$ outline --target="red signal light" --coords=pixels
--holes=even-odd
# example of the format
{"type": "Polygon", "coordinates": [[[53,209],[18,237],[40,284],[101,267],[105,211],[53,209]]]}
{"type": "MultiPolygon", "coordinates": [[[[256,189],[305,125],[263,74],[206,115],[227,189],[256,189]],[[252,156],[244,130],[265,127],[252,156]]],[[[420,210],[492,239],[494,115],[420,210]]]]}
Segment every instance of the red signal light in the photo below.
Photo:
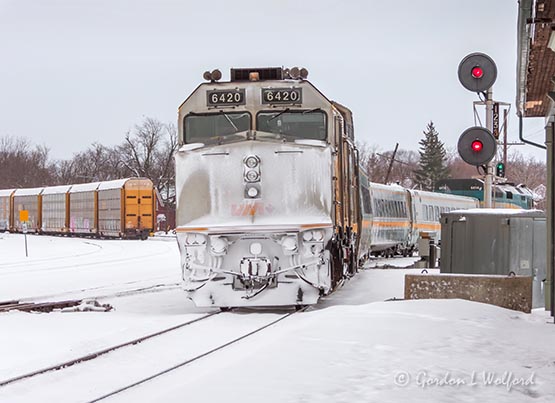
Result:
{"type": "Polygon", "coordinates": [[[483,147],[483,143],[479,140],[475,140],[471,143],[471,147],[474,152],[478,152],[482,151],[483,147]]]}
{"type": "Polygon", "coordinates": [[[478,66],[477,66],[473,68],[472,67],[471,73],[473,78],[479,79],[483,77],[484,72],[482,68],[478,66]]]}

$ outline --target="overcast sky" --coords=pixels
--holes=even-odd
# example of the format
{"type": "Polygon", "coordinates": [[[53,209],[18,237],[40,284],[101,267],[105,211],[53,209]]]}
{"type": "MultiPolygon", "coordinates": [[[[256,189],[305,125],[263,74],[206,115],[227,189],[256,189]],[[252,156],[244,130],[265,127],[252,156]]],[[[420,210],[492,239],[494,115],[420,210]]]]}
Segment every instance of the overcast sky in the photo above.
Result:
{"type": "MultiPolygon", "coordinates": [[[[489,54],[498,64],[498,79],[494,86],[494,99],[512,104],[509,126],[509,141],[518,139],[518,121],[515,113],[517,0],[399,0],[395,1],[263,0],[158,1],[132,0],[0,0],[0,134],[26,138],[49,147],[53,158],[68,158],[95,142],[111,145],[121,143],[126,132],[145,117],[155,117],[164,122],[175,122],[177,107],[200,82],[204,71],[219,68],[228,81],[230,67],[277,66],[300,66],[309,69],[309,80],[330,98],[350,107],[354,112],[356,138],[370,144],[378,144],[382,151],[392,150],[398,141],[400,148],[416,150],[427,123],[432,119],[446,147],[455,148],[459,136],[466,128],[474,125],[472,103],[477,97],[463,88],[457,80],[457,66],[467,53],[479,51],[489,54]]],[[[525,120],[525,133],[531,140],[543,143],[542,120],[525,120]]],[[[543,159],[545,151],[522,145],[518,151],[543,159]]]]}

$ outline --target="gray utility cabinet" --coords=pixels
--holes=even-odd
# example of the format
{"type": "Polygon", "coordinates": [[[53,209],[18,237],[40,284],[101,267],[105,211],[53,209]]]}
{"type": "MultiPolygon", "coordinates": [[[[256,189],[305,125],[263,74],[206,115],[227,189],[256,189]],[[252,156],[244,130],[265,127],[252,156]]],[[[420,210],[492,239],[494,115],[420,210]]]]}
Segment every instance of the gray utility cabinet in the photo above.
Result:
{"type": "Polygon", "coordinates": [[[480,274],[507,275],[513,273],[520,276],[533,276],[533,308],[543,306],[544,302],[543,291],[544,281],[546,277],[546,225],[545,212],[538,210],[486,209],[455,210],[441,215],[441,250],[440,273],[480,274]]]}

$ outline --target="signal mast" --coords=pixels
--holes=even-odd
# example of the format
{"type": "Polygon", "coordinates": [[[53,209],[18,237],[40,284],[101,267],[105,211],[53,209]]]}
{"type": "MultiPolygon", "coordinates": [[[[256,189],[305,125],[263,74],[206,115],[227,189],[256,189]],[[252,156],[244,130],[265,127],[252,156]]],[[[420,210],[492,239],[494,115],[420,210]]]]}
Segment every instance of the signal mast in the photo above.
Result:
{"type": "MultiPolygon", "coordinates": [[[[466,163],[477,166],[483,166],[485,170],[484,191],[484,207],[492,208],[493,166],[491,162],[497,150],[497,140],[492,133],[494,128],[494,105],[492,88],[497,76],[497,68],[494,62],[488,55],[481,53],[472,53],[463,58],[458,67],[458,76],[461,83],[468,91],[485,94],[486,118],[486,128],[475,126],[464,131],[458,140],[458,153],[466,163]]],[[[504,164],[502,170],[504,176],[504,164]]],[[[498,173],[501,167],[497,167],[498,173]]]]}

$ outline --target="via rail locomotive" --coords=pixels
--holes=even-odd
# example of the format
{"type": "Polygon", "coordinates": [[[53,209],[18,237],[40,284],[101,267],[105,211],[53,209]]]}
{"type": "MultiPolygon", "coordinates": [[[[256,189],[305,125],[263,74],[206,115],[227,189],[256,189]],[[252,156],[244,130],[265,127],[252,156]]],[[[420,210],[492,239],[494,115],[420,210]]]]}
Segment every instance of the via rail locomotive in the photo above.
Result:
{"type": "MultiPolygon", "coordinates": [[[[493,190],[493,208],[500,208],[525,209],[530,209],[534,208],[534,193],[523,184],[516,185],[508,182],[495,184],[493,190]]],[[[474,178],[475,179],[446,179],[438,181],[437,186],[437,192],[449,194],[462,195],[477,198],[483,206],[484,184],[483,180],[474,178]]]]}
{"type": "MultiPolygon", "coordinates": [[[[360,260],[372,253],[391,251],[408,253],[412,251],[416,234],[413,219],[419,201],[428,197],[427,192],[407,192],[404,188],[370,184],[359,172],[358,151],[355,146],[352,114],[349,109],[329,99],[307,80],[306,68],[231,69],[230,82],[220,82],[221,72],[217,70],[203,74],[206,82],[199,85],[178,109],[179,150],[176,154],[177,233],[184,288],[196,305],[225,307],[252,306],[302,305],[315,304],[321,296],[330,293],[346,278],[355,274],[360,260]]],[[[419,216],[421,226],[437,224],[439,205],[447,209],[450,199],[476,205],[474,199],[439,195],[427,216],[419,216]]]]}

